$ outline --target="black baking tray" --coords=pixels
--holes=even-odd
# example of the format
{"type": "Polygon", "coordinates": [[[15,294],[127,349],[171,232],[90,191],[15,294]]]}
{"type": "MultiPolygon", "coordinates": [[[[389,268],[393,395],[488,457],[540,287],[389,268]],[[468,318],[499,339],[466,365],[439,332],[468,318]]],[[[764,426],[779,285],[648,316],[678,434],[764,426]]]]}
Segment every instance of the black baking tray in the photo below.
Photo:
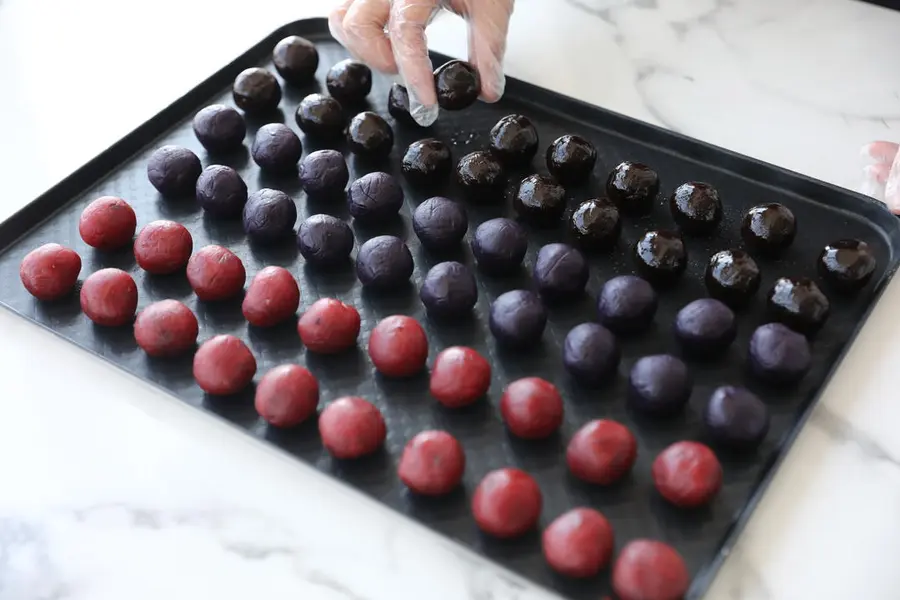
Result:
{"type": "MultiPolygon", "coordinates": [[[[282,27],[12,217],[0,226],[0,303],[192,405],[215,414],[527,578],[571,598],[598,598],[609,591],[608,575],[577,583],[553,576],[541,557],[538,532],[512,542],[498,542],[479,535],[467,505],[475,485],[489,469],[518,465],[536,476],[545,496],[541,525],[573,506],[589,505],[602,511],[614,525],[618,548],[632,538],[649,537],[672,543],[684,557],[694,578],[689,597],[701,596],[847,347],[897,267],[900,232],[897,219],[872,199],[511,79],[502,102],[492,105],[480,103],[462,112],[444,113],[431,131],[395,124],[396,144],[389,161],[374,166],[348,156],[353,178],[374,169],[396,173],[405,146],[422,137],[437,137],[449,142],[456,158],[485,145],[487,132],[500,117],[514,112],[528,115],[538,127],[543,147],[562,133],[576,132],[594,141],[600,154],[594,177],[587,185],[569,190],[572,202],[601,194],[607,172],[623,158],[645,162],[658,170],[666,193],[685,180],[705,180],[718,188],[726,206],[724,222],[715,237],[687,240],[690,259],[687,273],[675,289],[663,292],[654,330],[622,340],[623,358],[616,383],[598,391],[575,387],[561,368],[560,345],[570,327],[595,318],[595,298],[601,284],[613,275],[633,272],[629,248],[645,229],[673,226],[662,197],[650,218],[626,221],[621,242],[611,254],[591,257],[591,279],[583,299],[553,308],[542,345],[529,353],[499,352],[487,329],[489,303],[503,291],[532,286],[527,272],[540,245],[561,239],[561,230],[532,230],[525,270],[505,279],[478,275],[480,298],[473,317],[453,324],[432,323],[424,313],[415,285],[433,264],[451,257],[473,264],[467,245],[448,257],[425,253],[410,228],[410,209],[432,194],[460,198],[454,183],[426,195],[404,186],[407,197],[401,220],[375,230],[354,228],[358,244],[375,235],[391,232],[406,239],[417,263],[413,283],[388,295],[363,292],[352,269],[315,274],[304,266],[293,239],[268,249],[247,244],[239,221],[222,222],[205,218],[193,199],[164,201],[148,183],[144,166],[149,153],[162,144],[177,143],[195,150],[206,165],[218,162],[237,168],[252,190],[276,186],[295,197],[301,218],[324,211],[349,219],[343,203],[309,204],[293,177],[272,178],[259,172],[246,150],[224,158],[208,156],[193,136],[189,122],[195,112],[213,101],[231,104],[230,83],[247,66],[267,65],[274,43],[288,34],[302,35],[318,43],[321,59],[316,83],[300,89],[286,87],[278,118],[296,129],[292,114],[302,96],[322,89],[326,70],[347,53],[328,36],[326,20],[314,18],[282,27]],[[283,362],[303,363],[319,377],[323,405],[342,395],[361,395],[379,405],[390,431],[383,452],[355,463],[336,463],[322,449],[314,422],[289,432],[267,428],[254,412],[251,389],[236,397],[210,399],[193,382],[190,357],[168,361],[149,359],[135,344],[130,327],[100,328],[81,315],[77,294],[51,304],[34,301],[19,284],[18,265],[28,251],[48,241],[71,246],[83,257],[82,279],[99,268],[114,266],[130,272],[140,286],[140,308],[167,297],[183,301],[199,315],[201,340],[226,332],[244,338],[256,355],[260,374],[283,362]],[[266,331],[249,327],[241,316],[240,301],[208,305],[196,300],[183,274],[150,277],[136,267],[131,251],[98,253],[85,246],[77,232],[77,219],[85,204],[101,195],[122,196],[137,210],[139,227],[155,219],[178,219],[192,232],[196,249],[213,242],[228,246],[244,260],[250,278],[265,265],[282,265],[294,271],[302,287],[302,309],[321,297],[334,296],[356,305],[364,320],[358,350],[325,359],[304,351],[292,322],[266,331]],[[788,254],[776,261],[760,259],[764,284],[754,303],[740,314],[740,336],[727,356],[712,364],[690,362],[697,383],[685,416],[654,424],[634,419],[623,403],[629,366],[643,354],[677,351],[670,329],[676,311],[687,302],[705,295],[701,276],[708,257],[717,250],[741,245],[738,232],[741,214],[756,203],[777,201],[788,205],[797,215],[800,233],[788,254]],[[869,242],[879,263],[871,285],[852,299],[832,295],[833,315],[814,341],[814,367],[799,387],[771,391],[745,374],[747,340],[754,327],[762,322],[765,291],[779,275],[814,276],[816,255],[827,242],[848,236],[869,242]],[[650,463],[661,449],[679,439],[703,439],[698,415],[713,388],[725,384],[746,385],[766,400],[772,412],[771,435],[756,454],[741,457],[722,455],[726,483],[712,506],[698,511],[676,510],[659,499],[650,479],[650,463]],[[427,395],[427,374],[403,382],[377,377],[364,351],[370,328],[381,318],[397,312],[417,317],[429,333],[431,359],[447,345],[468,344],[488,356],[495,370],[488,399],[463,411],[445,411],[427,395]],[[624,482],[606,489],[582,485],[567,474],[564,458],[565,441],[584,421],[602,417],[617,419],[631,427],[639,441],[640,455],[632,474],[624,482]],[[467,449],[468,462],[463,488],[446,498],[426,501],[408,495],[394,473],[404,443],[418,431],[438,427],[452,431],[467,449]],[[554,381],[565,394],[566,418],[560,434],[540,443],[510,439],[497,415],[497,403],[505,383],[530,374],[554,381]]],[[[470,235],[481,221],[511,212],[508,201],[469,207],[470,235]]],[[[375,76],[370,108],[386,116],[388,78],[375,76]]],[[[247,148],[261,122],[249,122],[247,148]]],[[[546,172],[540,153],[533,168],[546,172]]],[[[304,138],[305,153],[318,147],[304,138]]],[[[449,59],[434,54],[436,66],[449,59]]]]}

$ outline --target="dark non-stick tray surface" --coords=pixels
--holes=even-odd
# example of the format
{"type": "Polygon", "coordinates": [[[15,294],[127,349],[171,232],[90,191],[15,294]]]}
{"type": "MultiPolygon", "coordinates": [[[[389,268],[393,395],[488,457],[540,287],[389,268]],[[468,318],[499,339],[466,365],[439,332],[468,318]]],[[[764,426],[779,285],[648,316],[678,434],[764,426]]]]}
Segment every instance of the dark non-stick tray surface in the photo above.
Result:
{"type": "MultiPolygon", "coordinates": [[[[292,239],[269,250],[248,245],[239,220],[221,223],[204,217],[195,201],[166,201],[149,185],[145,167],[150,152],[164,144],[181,144],[196,151],[206,165],[221,161],[239,170],[251,191],[264,187],[282,188],[296,199],[301,219],[325,211],[350,220],[342,203],[321,206],[308,203],[295,177],[271,178],[261,174],[246,151],[223,160],[207,156],[191,131],[190,118],[202,107],[215,101],[231,105],[230,89],[234,76],[249,65],[267,65],[273,44],[286,35],[299,34],[318,42],[321,60],[316,82],[303,89],[285,88],[281,117],[296,131],[293,113],[303,95],[324,89],[324,74],[347,53],[328,36],[325,20],[307,20],[279,30],[0,226],[0,300],[9,308],[199,408],[210,411],[522,575],[572,598],[599,598],[609,591],[608,575],[577,584],[555,577],[543,561],[537,532],[515,541],[500,543],[480,535],[468,511],[471,493],[485,472],[505,466],[520,466],[537,478],[545,497],[541,526],[570,508],[586,504],[603,512],[614,526],[618,547],[637,537],[657,538],[673,544],[684,557],[694,578],[691,597],[700,596],[815,399],[895,268],[900,238],[896,219],[873,200],[512,80],[501,103],[479,104],[461,112],[443,114],[431,131],[395,124],[396,144],[389,162],[375,169],[348,157],[354,179],[371,170],[386,170],[400,177],[399,160],[409,142],[435,136],[450,143],[455,158],[486,145],[488,131],[499,118],[511,113],[524,113],[538,125],[542,146],[533,167],[544,173],[543,150],[557,136],[571,132],[588,137],[600,151],[594,179],[583,188],[569,190],[572,203],[600,194],[608,171],[624,158],[647,163],[660,173],[664,197],[683,181],[700,180],[716,185],[726,206],[724,222],[714,238],[687,238],[691,264],[677,287],[663,292],[654,330],[641,336],[622,338],[623,359],[616,382],[601,391],[574,387],[561,366],[561,343],[571,326],[595,319],[595,298],[604,280],[633,270],[629,248],[646,229],[672,225],[662,198],[650,218],[626,220],[621,243],[611,254],[592,257],[589,289],[582,299],[553,309],[541,348],[523,355],[498,352],[486,321],[491,301],[504,291],[531,286],[528,270],[540,245],[562,239],[562,230],[532,231],[525,269],[516,277],[500,278],[478,275],[479,301],[473,318],[444,326],[429,321],[418,298],[417,284],[431,266],[443,259],[424,252],[410,226],[410,211],[427,197],[403,184],[407,197],[401,222],[375,230],[354,229],[358,245],[376,234],[391,233],[406,239],[416,260],[414,279],[408,287],[383,296],[363,292],[353,269],[320,274],[307,271],[292,239]],[[384,412],[389,434],[383,453],[352,464],[335,462],[323,451],[314,422],[289,432],[269,429],[254,412],[251,389],[237,397],[209,398],[193,383],[191,357],[171,361],[151,360],[134,344],[131,328],[97,328],[81,313],[77,294],[51,305],[33,300],[19,284],[18,267],[26,252],[48,241],[73,247],[84,259],[82,279],[99,268],[114,266],[130,272],[138,283],[141,308],[168,297],[183,301],[195,311],[201,323],[201,341],[218,334],[235,334],[247,342],[258,360],[258,376],[284,362],[304,363],[319,379],[324,405],[343,395],[360,395],[374,402],[384,412]],[[288,267],[300,281],[303,309],[321,297],[333,296],[354,304],[362,314],[363,328],[357,351],[327,359],[304,351],[293,322],[268,330],[250,328],[241,315],[240,301],[208,305],[196,300],[183,274],[150,277],[137,267],[130,251],[106,254],[93,251],[80,240],[76,222],[85,205],[102,194],[124,197],[137,211],[139,228],[156,219],[179,220],[193,233],[195,250],[213,242],[228,246],[245,261],[248,279],[267,264],[288,267]],[[661,424],[638,421],[624,407],[627,374],[634,361],[647,353],[678,352],[670,329],[676,312],[689,301],[706,296],[701,274],[711,253],[740,245],[739,224],[742,214],[755,203],[776,201],[788,205],[797,216],[800,233],[787,255],[776,261],[760,260],[764,283],[752,306],[740,314],[740,335],[725,359],[712,364],[691,362],[696,384],[687,414],[661,424]],[[833,314],[814,342],[814,368],[797,388],[784,391],[769,390],[745,374],[746,348],[752,329],[763,321],[764,294],[778,276],[815,276],[815,259],[826,242],[848,237],[866,240],[877,254],[878,268],[872,283],[850,300],[831,295],[833,314]],[[741,457],[722,455],[726,483],[709,508],[689,512],[669,507],[654,490],[649,467],[657,453],[675,440],[703,438],[698,415],[714,387],[726,384],[746,385],[766,400],[773,416],[769,437],[756,455],[741,457]],[[443,410],[429,395],[427,374],[404,382],[377,377],[365,351],[369,331],[380,318],[399,313],[414,316],[427,328],[431,358],[448,345],[469,345],[489,358],[495,371],[488,399],[464,411],[443,410]],[[639,439],[639,458],[629,478],[609,489],[582,485],[568,474],[563,456],[567,439],[585,421],[605,416],[627,424],[639,439]],[[447,498],[426,501],[410,496],[394,472],[402,447],[416,432],[445,427],[463,442],[468,460],[463,489],[447,498]],[[520,442],[509,437],[498,415],[497,403],[507,382],[529,375],[545,377],[563,390],[567,415],[561,433],[543,442],[520,442]]],[[[508,200],[493,206],[469,206],[470,236],[483,220],[512,213],[508,200]]],[[[389,79],[377,75],[369,101],[385,118],[389,79]]],[[[452,183],[437,193],[460,199],[452,183]]],[[[457,256],[471,266],[472,256],[466,245],[457,256]]],[[[261,123],[250,123],[246,147],[261,123]]],[[[318,148],[304,137],[305,154],[318,148]]],[[[448,58],[433,56],[436,66],[448,58]]]]}

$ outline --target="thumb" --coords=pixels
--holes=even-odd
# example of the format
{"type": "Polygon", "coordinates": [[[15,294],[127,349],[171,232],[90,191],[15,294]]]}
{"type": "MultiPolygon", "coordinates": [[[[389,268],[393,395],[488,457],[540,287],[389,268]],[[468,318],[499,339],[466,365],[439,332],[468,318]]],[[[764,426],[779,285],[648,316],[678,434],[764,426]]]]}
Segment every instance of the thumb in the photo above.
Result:
{"type": "Polygon", "coordinates": [[[428,53],[425,29],[439,6],[438,0],[394,0],[392,4],[389,25],[389,31],[396,64],[409,94],[411,116],[420,126],[427,127],[433,124],[437,119],[439,112],[434,84],[433,69],[428,53]]]}
{"type": "Polygon", "coordinates": [[[510,18],[513,10],[513,0],[471,0],[467,3],[466,14],[469,24],[469,61],[478,72],[482,87],[482,100],[489,102],[497,102],[505,91],[505,80],[503,65],[510,18]]]}

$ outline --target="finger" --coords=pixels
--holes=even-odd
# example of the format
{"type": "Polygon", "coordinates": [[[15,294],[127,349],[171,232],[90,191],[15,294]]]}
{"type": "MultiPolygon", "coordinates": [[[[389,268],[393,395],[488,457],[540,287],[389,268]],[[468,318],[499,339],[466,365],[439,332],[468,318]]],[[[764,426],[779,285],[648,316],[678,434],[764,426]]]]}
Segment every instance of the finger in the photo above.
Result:
{"type": "Polygon", "coordinates": [[[503,67],[510,16],[513,9],[513,0],[501,0],[490,2],[471,0],[466,3],[466,16],[469,21],[469,61],[478,71],[482,87],[481,99],[488,102],[497,102],[503,94],[505,89],[505,79],[503,67]]]}
{"type": "Polygon", "coordinates": [[[434,13],[439,7],[437,0],[395,0],[392,4],[389,25],[389,30],[396,64],[409,93],[411,115],[418,124],[424,127],[430,126],[437,118],[439,110],[434,85],[433,68],[428,54],[425,30],[434,13]]]}
{"type": "Polygon", "coordinates": [[[346,47],[345,36],[343,28],[343,22],[347,12],[355,0],[342,0],[340,4],[331,11],[328,18],[329,29],[332,37],[346,47]]]}
{"type": "Polygon", "coordinates": [[[347,11],[342,24],[346,45],[350,52],[373,68],[377,70],[389,73],[396,73],[396,67],[390,42],[385,31],[385,27],[390,15],[390,0],[355,0],[347,11]]]}
{"type": "Polygon", "coordinates": [[[900,212],[900,153],[896,153],[886,181],[885,188],[885,201],[891,211],[896,213],[900,212]]]}
{"type": "Polygon", "coordinates": [[[863,169],[866,176],[882,186],[886,185],[891,168],[890,164],[877,163],[877,164],[868,165],[863,169]]]}
{"type": "Polygon", "coordinates": [[[875,141],[863,146],[860,151],[861,155],[878,163],[890,165],[893,163],[900,147],[897,143],[882,141],[875,141]]]}

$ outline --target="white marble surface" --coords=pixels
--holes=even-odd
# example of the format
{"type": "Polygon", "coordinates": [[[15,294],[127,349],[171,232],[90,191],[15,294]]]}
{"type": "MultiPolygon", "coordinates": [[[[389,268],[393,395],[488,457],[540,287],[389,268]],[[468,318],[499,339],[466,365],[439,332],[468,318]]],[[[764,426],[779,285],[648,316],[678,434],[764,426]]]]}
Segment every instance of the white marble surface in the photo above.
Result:
{"type": "MultiPolygon", "coordinates": [[[[149,387],[6,312],[0,310],[0,474],[0,600],[49,600],[305,598],[371,600],[408,598],[526,600],[552,596],[480,560],[376,504],[149,387]]],[[[859,185],[858,146],[873,139],[900,139],[900,14],[845,0],[520,0],[510,33],[508,71],[515,76],[846,187],[859,185]]],[[[0,164],[3,170],[0,218],[7,216],[277,26],[294,18],[325,13],[329,2],[256,0],[252,11],[207,0],[163,0],[135,5],[98,0],[0,0],[0,164]]],[[[714,600],[897,599],[900,581],[894,558],[900,551],[900,444],[895,370],[900,357],[900,324],[892,313],[900,302],[900,282],[894,282],[878,305],[707,597],[714,600]]],[[[435,49],[460,56],[466,45],[458,24],[443,19],[430,35],[435,49]]]]}

